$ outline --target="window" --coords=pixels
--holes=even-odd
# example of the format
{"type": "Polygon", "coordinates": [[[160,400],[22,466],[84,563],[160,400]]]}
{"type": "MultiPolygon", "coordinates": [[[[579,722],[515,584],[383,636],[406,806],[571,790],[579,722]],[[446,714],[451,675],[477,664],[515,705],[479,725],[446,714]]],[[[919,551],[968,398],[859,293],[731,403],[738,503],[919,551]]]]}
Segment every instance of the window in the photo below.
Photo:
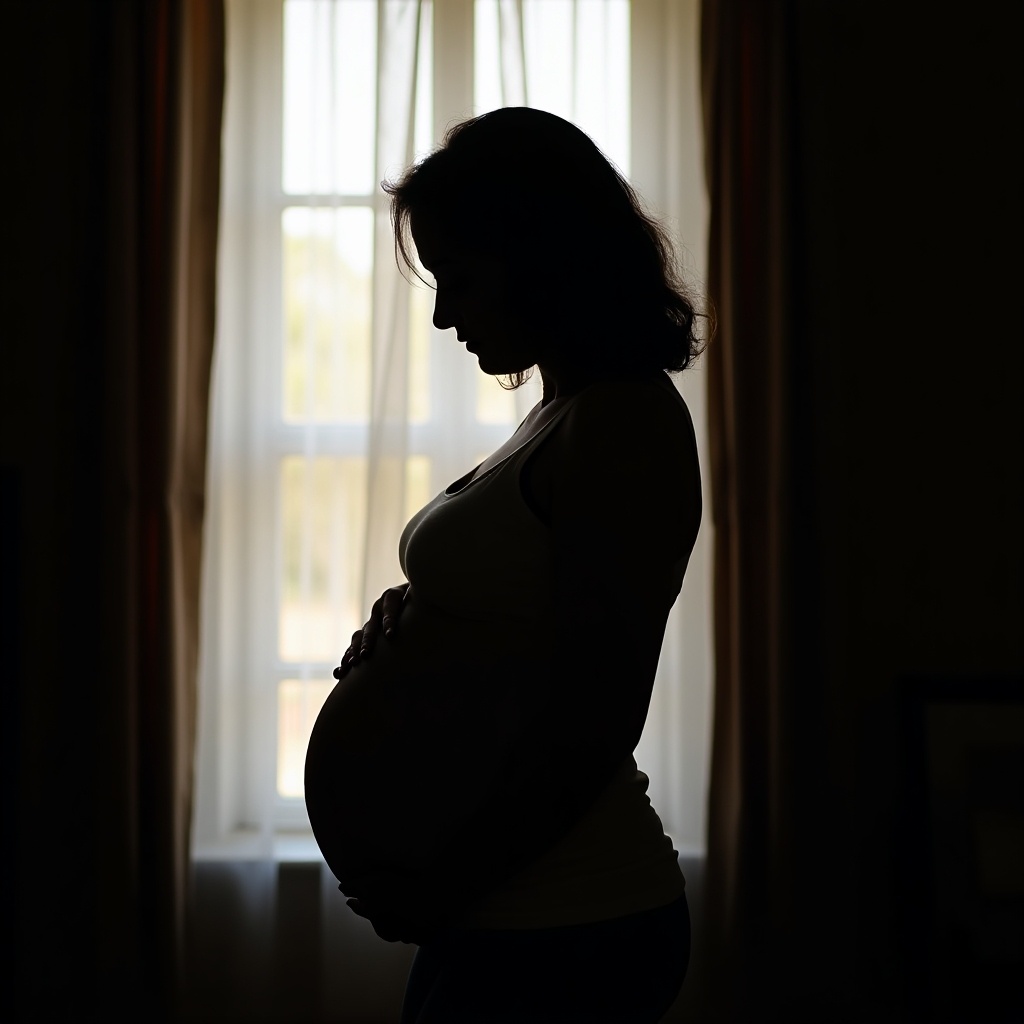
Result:
{"type": "MultiPolygon", "coordinates": [[[[478,372],[474,360],[431,325],[432,291],[396,278],[385,194],[380,191],[382,134],[394,130],[393,111],[377,122],[386,91],[378,87],[378,60],[391,61],[402,79],[400,128],[411,136],[413,157],[428,153],[452,121],[525,98],[580,124],[628,177],[630,170],[630,6],[628,0],[524,0],[521,36],[510,5],[493,0],[229,0],[219,314],[212,415],[195,843],[200,848],[242,827],[263,835],[308,828],[302,796],[302,773],[308,733],[333,682],[331,671],[380,590],[403,579],[397,558],[398,531],[415,510],[503,442],[539,396],[539,379],[512,394],[478,372]]],[[[402,158],[382,169],[390,177],[402,172],[402,158]]]]}

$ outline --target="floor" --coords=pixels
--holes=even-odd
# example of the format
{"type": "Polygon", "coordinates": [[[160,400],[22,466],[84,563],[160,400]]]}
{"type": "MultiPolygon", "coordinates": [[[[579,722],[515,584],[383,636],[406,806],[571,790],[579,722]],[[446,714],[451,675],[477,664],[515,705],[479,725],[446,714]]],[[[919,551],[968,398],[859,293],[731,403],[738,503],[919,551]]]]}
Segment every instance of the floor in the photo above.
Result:
{"type": "MultiPolygon", "coordinates": [[[[367,922],[352,915],[320,863],[278,864],[259,862],[208,862],[196,865],[189,941],[190,967],[183,1017],[188,1022],[291,1024],[397,1024],[408,971],[416,948],[379,941],[367,922]]],[[[694,943],[686,984],[662,1024],[699,1021],[701,1000],[702,860],[680,861],[687,883],[694,943]]]]}

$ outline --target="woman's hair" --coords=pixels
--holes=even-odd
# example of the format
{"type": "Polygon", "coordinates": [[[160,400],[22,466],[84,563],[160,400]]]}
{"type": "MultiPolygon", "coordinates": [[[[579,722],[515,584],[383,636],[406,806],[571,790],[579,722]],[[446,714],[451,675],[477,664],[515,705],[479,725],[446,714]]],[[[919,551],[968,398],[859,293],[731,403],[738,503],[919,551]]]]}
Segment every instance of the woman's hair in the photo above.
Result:
{"type": "MultiPolygon", "coordinates": [[[[525,324],[542,323],[569,359],[598,375],[618,371],[683,370],[691,365],[704,347],[694,325],[704,314],[696,311],[679,277],[671,242],[662,227],[645,213],[639,196],[584,132],[558,116],[528,107],[502,108],[450,127],[440,148],[406,171],[398,181],[381,184],[390,198],[396,257],[418,276],[411,253],[410,220],[419,212],[428,210],[454,242],[502,259],[517,297],[516,311],[525,324]]],[[[512,374],[512,388],[522,385],[528,373],[512,374]]]]}

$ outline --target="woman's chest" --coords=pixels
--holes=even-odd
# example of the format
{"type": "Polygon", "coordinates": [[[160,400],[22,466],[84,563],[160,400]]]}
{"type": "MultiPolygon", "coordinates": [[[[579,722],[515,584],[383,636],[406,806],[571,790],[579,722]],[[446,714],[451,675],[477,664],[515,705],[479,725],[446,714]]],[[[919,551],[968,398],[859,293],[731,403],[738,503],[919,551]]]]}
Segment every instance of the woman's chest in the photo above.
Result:
{"type": "Polygon", "coordinates": [[[535,500],[541,501],[548,490],[553,471],[553,456],[549,439],[556,433],[552,431],[538,442],[538,437],[545,432],[548,425],[558,414],[561,403],[552,403],[532,412],[517,432],[476,467],[473,471],[450,488],[448,492],[457,492],[504,462],[511,456],[525,448],[531,449],[526,455],[523,467],[523,477],[529,476],[533,482],[529,484],[531,490],[536,487],[541,493],[535,496],[531,493],[528,497],[528,504],[533,508],[535,500]],[[546,454],[541,457],[542,449],[546,454]]]}

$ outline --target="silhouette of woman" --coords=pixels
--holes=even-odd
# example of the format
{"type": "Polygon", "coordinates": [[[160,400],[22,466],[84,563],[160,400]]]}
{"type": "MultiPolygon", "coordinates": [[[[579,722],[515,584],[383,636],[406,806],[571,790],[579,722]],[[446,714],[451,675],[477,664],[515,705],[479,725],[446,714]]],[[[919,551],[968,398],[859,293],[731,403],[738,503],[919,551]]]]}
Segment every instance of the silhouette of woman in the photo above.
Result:
{"type": "Polygon", "coordinates": [[[702,516],[699,470],[691,416],[668,374],[689,367],[699,352],[694,308],[679,284],[669,243],[629,185],[583,132],[555,115],[527,108],[504,108],[453,126],[439,149],[384,188],[390,196],[397,258],[417,273],[411,247],[436,281],[434,326],[453,329],[486,374],[507,375],[517,387],[535,366],[543,378],[543,396],[506,444],[422,508],[403,530],[399,557],[408,582],[384,592],[334,672],[339,680],[316,722],[306,756],[306,800],[314,834],[351,907],[385,939],[419,944],[406,990],[402,1024],[569,1021],[658,1022],[680,991],[690,955],[690,923],[678,857],[646,795],[648,780],[632,757],[644,726],[669,610],[678,594],[702,516]]]}

